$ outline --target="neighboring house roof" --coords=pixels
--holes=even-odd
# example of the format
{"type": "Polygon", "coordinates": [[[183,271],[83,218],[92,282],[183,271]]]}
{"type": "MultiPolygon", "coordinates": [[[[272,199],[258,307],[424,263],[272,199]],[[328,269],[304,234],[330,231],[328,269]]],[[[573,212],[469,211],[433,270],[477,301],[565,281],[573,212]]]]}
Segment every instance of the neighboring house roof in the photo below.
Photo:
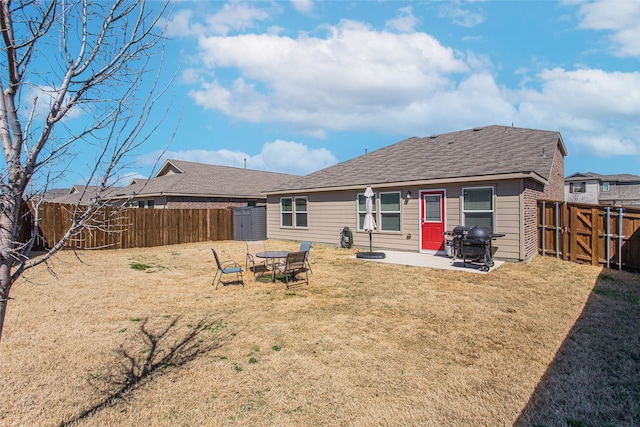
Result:
{"type": "Polygon", "coordinates": [[[69,204],[77,204],[80,199],[80,204],[88,204],[97,194],[100,188],[99,186],[86,186],[86,192],[84,185],[74,185],[70,190],[66,190],[67,194],[59,196],[49,200],[56,203],[69,204]]]}
{"type": "Polygon", "coordinates": [[[607,192],[599,192],[599,200],[603,202],[606,201],[612,201],[623,204],[630,203],[632,202],[637,204],[638,201],[640,201],[640,186],[636,185],[619,185],[615,187],[615,191],[607,192]]]}
{"type": "Polygon", "coordinates": [[[232,167],[190,162],[179,160],[167,160],[160,169],[156,176],[145,181],[141,180],[127,187],[115,189],[115,197],[129,197],[133,194],[140,196],[168,195],[249,198],[265,198],[263,192],[270,187],[278,186],[299,176],[295,175],[232,167]]]}
{"type": "Polygon", "coordinates": [[[505,178],[510,175],[527,176],[544,183],[549,181],[555,153],[559,146],[563,155],[568,154],[559,132],[509,127],[494,125],[421,138],[414,137],[324,169],[271,189],[267,193],[312,189],[321,190],[361,187],[368,185],[380,187],[389,184],[447,181],[500,175],[505,178]]]}
{"type": "MultiPolygon", "coordinates": [[[[156,175],[149,179],[133,179],[130,185],[125,187],[112,187],[102,194],[102,199],[119,199],[135,197],[173,196],[213,197],[222,198],[244,198],[248,199],[265,198],[263,191],[268,188],[280,185],[287,181],[297,178],[296,175],[190,162],[178,160],[167,160],[156,175]]],[[[63,203],[77,203],[79,197],[84,186],[75,185],[68,195],[56,198],[54,202],[63,203]]],[[[83,198],[83,203],[88,202],[91,197],[95,197],[98,187],[89,186],[83,198]]]]}
{"type": "Polygon", "coordinates": [[[56,188],[52,189],[48,189],[43,195],[44,200],[51,200],[56,198],[59,197],[65,196],[69,194],[69,189],[67,188],[56,188]]]}
{"type": "Polygon", "coordinates": [[[582,181],[591,179],[592,180],[598,180],[604,182],[640,182],[640,176],[629,174],[615,174],[607,175],[590,172],[583,173],[579,172],[571,175],[565,178],[565,182],[582,181]]]}

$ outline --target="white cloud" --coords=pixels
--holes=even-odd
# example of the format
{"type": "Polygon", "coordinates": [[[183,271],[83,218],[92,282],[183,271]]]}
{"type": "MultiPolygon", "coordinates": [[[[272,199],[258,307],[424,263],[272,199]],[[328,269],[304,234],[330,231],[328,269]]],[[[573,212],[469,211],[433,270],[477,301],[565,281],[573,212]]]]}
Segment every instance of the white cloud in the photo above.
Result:
{"type": "Polygon", "coordinates": [[[413,32],[415,28],[419,21],[419,19],[413,15],[413,11],[411,6],[407,6],[399,9],[396,17],[385,22],[386,28],[399,32],[406,33],[413,32]]]}
{"type": "Polygon", "coordinates": [[[443,2],[439,12],[439,16],[450,18],[454,24],[469,28],[476,26],[484,22],[484,16],[482,11],[472,11],[468,8],[471,5],[466,4],[467,8],[462,8],[460,0],[449,2],[443,2]]]}
{"type": "Polygon", "coordinates": [[[248,34],[231,37],[210,37],[200,41],[203,64],[211,69],[235,68],[241,76],[227,83],[220,79],[208,82],[191,91],[192,98],[202,107],[221,111],[233,118],[257,123],[274,121],[290,123],[296,128],[311,134],[321,134],[327,130],[345,130],[369,128],[380,129],[395,126],[384,118],[388,112],[408,110],[417,102],[424,102],[434,94],[455,86],[455,78],[468,72],[469,67],[454,50],[443,46],[426,33],[397,34],[377,31],[362,23],[343,20],[339,25],[327,28],[327,38],[301,36],[296,39],[270,34],[248,34]]]}
{"type": "Polygon", "coordinates": [[[302,13],[305,14],[310,14],[313,10],[314,4],[313,0],[291,0],[291,2],[293,6],[297,11],[302,13]]]}
{"type": "MultiPolygon", "coordinates": [[[[33,118],[37,121],[44,121],[49,114],[58,94],[57,90],[50,86],[42,86],[38,87],[34,86],[25,86],[24,92],[21,96],[22,105],[21,114],[26,117],[32,114],[33,108],[33,118]]],[[[77,105],[67,112],[65,116],[65,121],[76,119],[83,115],[82,105],[77,105]]]]}
{"type": "Polygon", "coordinates": [[[200,150],[168,151],[164,153],[156,151],[140,156],[136,160],[136,164],[143,166],[152,166],[160,156],[161,163],[168,159],[173,159],[203,163],[237,167],[241,168],[245,166],[249,169],[263,170],[277,172],[304,175],[337,163],[335,156],[327,148],[311,148],[303,144],[292,141],[275,140],[264,144],[260,153],[253,155],[240,151],[234,151],[225,149],[217,150],[200,150]]]}
{"type": "Polygon", "coordinates": [[[530,89],[517,92],[515,98],[519,104],[519,120],[534,127],[563,130],[572,135],[572,139],[579,151],[589,151],[600,156],[621,155],[632,155],[640,153],[640,139],[631,140],[627,135],[639,135],[636,122],[640,112],[640,73],[607,72],[596,69],[586,69],[571,71],[557,68],[550,70],[545,70],[537,76],[541,86],[539,90],[530,89]]]}
{"type": "MultiPolygon", "coordinates": [[[[609,72],[586,67],[573,70],[547,69],[533,77],[528,70],[523,76],[522,89],[511,89],[498,85],[492,73],[495,69],[488,56],[471,51],[462,53],[443,45],[433,37],[423,32],[402,33],[378,30],[362,22],[343,20],[337,25],[321,27],[326,33],[319,35],[319,30],[291,37],[274,33],[213,36],[200,39],[199,47],[203,70],[199,82],[190,92],[191,99],[204,108],[222,112],[231,119],[253,123],[283,124],[298,132],[324,139],[331,131],[355,131],[362,130],[402,135],[422,135],[489,124],[503,124],[561,131],[572,147],[593,152],[612,154],[631,154],[640,152],[635,120],[640,114],[640,73],[609,72]]],[[[585,9],[583,25],[592,28],[611,28],[617,21],[613,18],[596,21],[591,9],[585,9]]],[[[450,17],[467,16],[457,2],[446,6],[450,17]]],[[[265,166],[266,147],[261,154],[247,158],[265,166]]],[[[412,24],[408,21],[405,26],[387,21],[388,28],[409,29],[412,24]]],[[[413,17],[412,8],[399,9],[399,17],[413,17]]],[[[468,19],[470,24],[482,22],[482,14],[468,19]]],[[[634,23],[625,23],[619,27],[629,28],[634,23]]]]}
{"type": "Polygon", "coordinates": [[[253,27],[255,21],[266,21],[269,17],[268,13],[263,9],[257,8],[247,3],[236,1],[231,1],[223,6],[222,10],[205,18],[209,28],[216,34],[226,35],[233,30],[245,30],[253,27]]]}
{"type": "Polygon", "coordinates": [[[166,27],[166,35],[170,37],[187,37],[191,36],[202,37],[213,35],[226,35],[233,31],[237,31],[250,29],[254,27],[256,22],[269,20],[269,13],[264,9],[255,7],[249,3],[238,1],[231,1],[224,4],[220,10],[215,13],[206,13],[201,16],[194,16],[193,10],[185,9],[179,10],[165,23],[166,27]]]}
{"type": "Polygon", "coordinates": [[[166,28],[166,35],[169,37],[178,37],[199,36],[206,33],[205,27],[201,24],[197,22],[193,22],[193,11],[188,9],[184,9],[180,10],[170,17],[170,19],[162,23],[162,26],[166,28]]]}
{"type": "Polygon", "coordinates": [[[628,156],[640,155],[640,146],[637,141],[633,141],[623,136],[618,132],[614,130],[599,129],[599,132],[593,133],[575,134],[579,138],[580,144],[576,147],[578,153],[586,153],[600,157],[608,157],[617,155],[628,156]]]}
{"type": "Polygon", "coordinates": [[[627,57],[640,55],[640,2],[636,1],[621,1],[599,0],[599,1],[579,3],[578,16],[581,20],[579,27],[585,29],[607,31],[610,33],[609,38],[614,49],[614,53],[619,56],[627,57]]]}
{"type": "Polygon", "coordinates": [[[281,171],[296,174],[307,174],[334,164],[337,162],[335,156],[326,148],[311,149],[306,145],[291,141],[275,140],[275,141],[264,144],[261,153],[253,160],[264,162],[264,169],[272,171],[281,171]]]}

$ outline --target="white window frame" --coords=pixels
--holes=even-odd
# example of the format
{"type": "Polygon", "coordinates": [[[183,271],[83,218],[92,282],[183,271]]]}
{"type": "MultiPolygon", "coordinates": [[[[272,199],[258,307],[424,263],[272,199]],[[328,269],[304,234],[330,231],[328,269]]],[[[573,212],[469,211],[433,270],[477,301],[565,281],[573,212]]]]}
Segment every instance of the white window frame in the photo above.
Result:
{"type": "Polygon", "coordinates": [[[280,214],[280,226],[283,228],[293,228],[294,224],[294,216],[293,197],[281,197],[279,202],[280,214]],[[290,202],[291,210],[289,211],[283,211],[283,200],[289,200],[290,202]],[[291,225],[285,225],[283,219],[285,214],[290,215],[291,215],[291,225]]]}
{"type": "MultiPolygon", "coordinates": [[[[356,199],[357,223],[357,231],[363,231],[364,216],[366,212],[366,204],[363,209],[364,210],[360,210],[360,196],[366,201],[366,197],[365,197],[364,193],[358,193],[356,199]],[[360,215],[363,215],[363,221],[360,220],[360,215]]],[[[376,222],[377,229],[379,230],[377,212],[377,202],[378,198],[375,193],[372,197],[374,198],[373,203],[373,215],[376,222]]]]}
{"type": "Polygon", "coordinates": [[[280,226],[283,228],[308,228],[308,213],[309,209],[307,196],[297,196],[293,197],[281,197],[279,202],[280,210],[280,226]],[[296,200],[301,200],[299,199],[304,199],[306,208],[305,210],[298,210],[296,204],[296,200]],[[307,222],[307,224],[303,226],[298,226],[298,215],[305,215],[307,222]],[[283,211],[283,200],[290,200],[291,206],[291,211],[283,211]],[[291,215],[291,225],[285,225],[283,219],[285,214],[291,215]]]}
{"type": "Polygon", "coordinates": [[[294,223],[294,227],[297,228],[308,228],[308,197],[306,196],[298,196],[293,198],[294,223]],[[305,209],[304,211],[300,210],[300,212],[297,207],[296,201],[301,199],[305,201],[305,209]],[[302,226],[298,225],[298,215],[302,215],[303,213],[306,219],[306,225],[302,226]]]}
{"type": "Polygon", "coordinates": [[[610,190],[610,183],[608,181],[604,181],[602,184],[602,191],[605,192],[609,192],[610,190]]]}
{"type": "Polygon", "coordinates": [[[398,233],[402,231],[402,196],[401,191],[390,191],[388,192],[379,192],[377,195],[378,205],[378,216],[377,227],[379,231],[383,232],[394,233],[398,233]],[[398,198],[398,205],[399,209],[396,211],[382,211],[382,195],[388,194],[397,194],[398,198]],[[384,224],[383,218],[385,214],[389,214],[398,215],[398,229],[390,230],[386,230],[383,228],[384,224]]]}
{"type": "Polygon", "coordinates": [[[461,209],[462,215],[463,225],[467,225],[467,213],[491,213],[491,230],[495,230],[495,190],[494,186],[478,186],[476,187],[462,187],[462,204],[461,209]],[[487,190],[487,189],[491,190],[491,209],[479,210],[469,210],[465,209],[465,191],[483,190],[487,190]]]}
{"type": "Polygon", "coordinates": [[[426,223],[444,223],[442,204],[443,205],[444,194],[436,191],[432,192],[424,192],[428,194],[422,194],[421,197],[422,208],[423,210],[421,219],[426,223]],[[427,202],[426,198],[436,196],[438,200],[438,219],[436,220],[427,218],[427,202]]]}

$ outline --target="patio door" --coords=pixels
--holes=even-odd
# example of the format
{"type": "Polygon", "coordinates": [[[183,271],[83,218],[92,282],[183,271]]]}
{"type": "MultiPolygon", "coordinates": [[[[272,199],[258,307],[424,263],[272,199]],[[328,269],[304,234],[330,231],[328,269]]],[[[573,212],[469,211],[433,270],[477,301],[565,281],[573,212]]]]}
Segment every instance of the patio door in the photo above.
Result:
{"type": "Polygon", "coordinates": [[[435,191],[420,191],[421,203],[420,213],[421,219],[421,250],[432,250],[434,251],[444,250],[444,204],[445,198],[444,190],[439,190],[435,191]]]}

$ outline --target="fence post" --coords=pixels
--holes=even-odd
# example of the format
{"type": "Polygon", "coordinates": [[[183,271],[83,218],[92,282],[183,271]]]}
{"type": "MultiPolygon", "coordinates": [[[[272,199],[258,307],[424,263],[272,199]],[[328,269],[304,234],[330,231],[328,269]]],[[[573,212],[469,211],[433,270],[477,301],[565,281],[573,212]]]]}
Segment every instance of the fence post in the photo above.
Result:
{"type": "Polygon", "coordinates": [[[618,209],[618,270],[622,270],[622,258],[623,234],[623,213],[624,209],[620,206],[618,209]]]}
{"type": "Polygon", "coordinates": [[[540,212],[541,216],[540,220],[541,224],[540,229],[540,244],[542,251],[542,256],[545,256],[546,252],[545,233],[547,227],[546,212],[547,203],[544,200],[540,203],[542,203],[542,208],[540,212]]]}
{"type": "Polygon", "coordinates": [[[591,265],[599,265],[599,218],[600,208],[592,208],[591,211],[591,265]]]}
{"type": "Polygon", "coordinates": [[[560,258],[560,231],[559,210],[559,202],[555,201],[555,242],[556,258],[560,258]]]}
{"type": "Polygon", "coordinates": [[[611,241],[610,218],[610,207],[607,206],[605,209],[606,209],[606,226],[605,230],[606,236],[606,248],[605,252],[606,260],[606,267],[610,269],[610,247],[611,241]]]}

